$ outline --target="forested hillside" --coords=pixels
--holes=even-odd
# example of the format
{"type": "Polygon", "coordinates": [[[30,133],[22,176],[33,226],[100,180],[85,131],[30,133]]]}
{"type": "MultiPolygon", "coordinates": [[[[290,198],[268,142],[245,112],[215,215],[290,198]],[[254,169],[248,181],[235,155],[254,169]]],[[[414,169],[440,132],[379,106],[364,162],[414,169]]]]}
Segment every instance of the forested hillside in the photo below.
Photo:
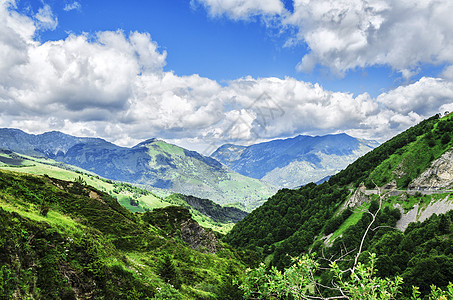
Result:
{"type": "MultiPolygon", "coordinates": [[[[396,228],[402,215],[406,215],[416,207],[415,213],[418,218],[427,207],[436,203],[452,203],[453,199],[449,190],[424,191],[420,192],[403,190],[417,177],[452,146],[453,122],[450,115],[443,118],[436,116],[426,120],[395,137],[362,157],[326,182],[319,185],[308,184],[296,190],[283,189],[237,224],[224,239],[235,246],[256,251],[269,266],[275,266],[281,270],[293,264],[292,257],[296,257],[304,253],[316,253],[316,257],[330,258],[318,262],[328,270],[332,258],[342,258],[336,263],[345,270],[352,265],[357,254],[359,261],[367,261],[370,252],[376,254],[377,275],[383,277],[402,276],[402,297],[409,297],[413,285],[418,286],[423,295],[429,293],[431,283],[444,288],[453,278],[453,235],[452,230],[453,212],[439,211],[423,222],[411,223],[403,233],[396,228]],[[366,188],[375,190],[367,192],[366,188]],[[365,186],[358,188],[363,182],[365,186]]],[[[334,291],[325,290],[325,286],[331,284],[334,274],[328,271],[317,270],[317,275],[321,280],[319,288],[324,290],[324,295],[338,296],[338,290],[334,291]]]]}

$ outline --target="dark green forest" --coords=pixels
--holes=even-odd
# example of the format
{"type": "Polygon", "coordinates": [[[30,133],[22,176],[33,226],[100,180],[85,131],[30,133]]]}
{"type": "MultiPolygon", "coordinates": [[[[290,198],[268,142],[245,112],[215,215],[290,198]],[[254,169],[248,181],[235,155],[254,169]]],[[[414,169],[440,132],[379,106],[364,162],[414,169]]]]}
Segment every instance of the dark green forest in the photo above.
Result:
{"type": "MultiPolygon", "coordinates": [[[[445,288],[453,279],[453,240],[452,229],[453,211],[439,216],[435,215],[421,223],[411,223],[403,233],[394,227],[401,216],[400,210],[393,207],[386,196],[381,208],[376,195],[371,202],[361,205],[362,212],[341,206],[359,185],[364,184],[369,188],[374,188],[395,180],[399,189],[403,189],[435,160],[451,147],[453,121],[449,116],[441,119],[436,115],[405,131],[362,157],[326,182],[319,185],[308,184],[296,190],[283,189],[237,224],[225,237],[225,241],[236,247],[256,251],[267,264],[269,268],[274,266],[282,271],[293,263],[293,258],[306,253],[315,253],[324,269],[329,269],[329,262],[323,258],[343,257],[339,265],[346,269],[351,265],[365,231],[371,221],[371,213],[379,211],[372,228],[365,237],[360,260],[365,262],[370,253],[375,253],[377,258],[376,266],[377,276],[386,277],[401,276],[403,280],[402,289],[402,297],[410,298],[413,286],[417,286],[422,295],[427,295],[432,284],[445,288]],[[331,243],[326,242],[328,236],[338,230],[342,225],[341,234],[331,243]],[[402,176],[397,176],[393,171],[398,168],[403,169],[402,176]],[[384,175],[376,170],[387,170],[384,175]]],[[[318,271],[322,284],[327,286],[332,280],[332,270],[318,271]]],[[[410,198],[416,202],[424,202],[422,194],[410,198]]],[[[448,192],[443,197],[451,197],[448,192]]]]}

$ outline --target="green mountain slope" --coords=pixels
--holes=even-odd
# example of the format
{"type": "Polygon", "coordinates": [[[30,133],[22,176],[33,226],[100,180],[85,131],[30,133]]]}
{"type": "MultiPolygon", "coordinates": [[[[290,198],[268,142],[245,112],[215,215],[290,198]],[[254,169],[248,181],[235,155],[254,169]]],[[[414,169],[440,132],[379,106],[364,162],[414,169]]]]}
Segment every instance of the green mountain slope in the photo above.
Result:
{"type": "Polygon", "coordinates": [[[247,213],[236,208],[222,207],[207,199],[201,199],[192,196],[176,195],[165,196],[169,192],[153,188],[152,192],[145,189],[140,188],[127,183],[105,179],[93,173],[80,168],[69,165],[46,158],[39,158],[22,155],[6,150],[0,151],[0,169],[21,172],[38,175],[47,175],[54,178],[72,181],[79,177],[89,185],[108,193],[118,200],[118,202],[132,212],[142,212],[172,205],[177,205],[185,207],[189,209],[195,220],[205,227],[212,228],[218,232],[225,233],[229,231],[236,222],[244,217],[247,213]],[[211,207],[216,207],[216,211],[222,212],[227,211],[227,218],[220,219],[215,217],[213,213],[206,215],[211,207]],[[185,201],[189,199],[193,201],[185,201]],[[163,196],[156,196],[159,194],[163,196]]]}
{"type": "MultiPolygon", "coordinates": [[[[424,174],[437,174],[436,159],[445,158],[452,147],[453,123],[450,115],[442,118],[435,116],[416,125],[363,156],[326,182],[319,185],[309,184],[296,190],[283,189],[233,227],[224,239],[233,245],[257,251],[268,264],[283,268],[291,263],[291,258],[305,252],[315,252],[326,257],[337,257],[343,255],[341,264],[346,268],[359,248],[363,234],[371,221],[371,215],[367,211],[378,213],[375,223],[363,242],[363,250],[377,252],[380,263],[381,276],[403,276],[405,293],[409,293],[411,289],[410,282],[421,283],[414,278],[425,278],[421,291],[426,294],[429,289],[429,284],[435,284],[445,287],[453,276],[451,269],[441,267],[442,262],[449,266],[453,260],[452,212],[438,217],[453,208],[453,198],[448,190],[442,190],[441,186],[423,190],[416,184],[424,174]],[[429,276],[423,273],[423,267],[428,261],[436,264],[429,276]],[[381,199],[375,189],[375,184],[382,188],[382,206],[379,205],[381,199]],[[410,246],[401,242],[409,243],[411,238],[416,238],[419,242],[410,246]],[[408,222],[424,221],[424,223],[404,224],[408,222]],[[421,229],[412,234],[414,226],[421,229]],[[408,186],[413,190],[404,190],[408,186]]],[[[445,173],[451,172],[450,183],[442,183],[443,188],[453,185],[453,168],[444,168],[445,173]]],[[[325,284],[329,284],[332,277],[327,272],[320,275],[325,284]]],[[[327,266],[325,260],[319,260],[327,266]]]]}
{"type": "Polygon", "coordinates": [[[242,263],[231,249],[220,241],[213,231],[204,229],[191,219],[189,212],[183,208],[165,208],[143,214],[133,214],[120,205],[114,198],[79,181],[71,182],[45,177],[23,174],[0,170],[0,286],[0,297],[7,299],[82,299],[213,299],[225,293],[225,278],[243,269],[242,263]],[[172,220],[172,228],[165,228],[160,221],[163,215],[172,220]]]}
{"type": "Polygon", "coordinates": [[[229,204],[237,204],[246,210],[250,210],[260,205],[271,195],[277,190],[275,188],[256,179],[250,178],[231,171],[212,158],[202,156],[196,152],[187,150],[158,140],[153,140],[141,144],[133,148],[146,150],[149,156],[148,169],[144,174],[142,179],[136,181],[137,183],[154,186],[148,180],[151,173],[157,173],[160,181],[171,183],[170,190],[177,193],[191,195],[212,200],[222,205],[229,204]]]}

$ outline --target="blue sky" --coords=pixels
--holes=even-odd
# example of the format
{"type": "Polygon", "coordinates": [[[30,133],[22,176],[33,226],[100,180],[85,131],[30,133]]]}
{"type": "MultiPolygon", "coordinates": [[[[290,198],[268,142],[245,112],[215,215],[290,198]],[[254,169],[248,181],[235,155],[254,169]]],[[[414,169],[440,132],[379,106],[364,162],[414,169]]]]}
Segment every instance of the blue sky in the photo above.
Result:
{"type": "Polygon", "coordinates": [[[0,71],[5,79],[0,81],[0,100],[7,109],[0,113],[2,127],[17,127],[33,133],[48,130],[59,130],[78,135],[99,136],[123,145],[131,145],[143,139],[155,136],[200,151],[208,145],[232,141],[248,143],[300,134],[319,134],[346,132],[355,136],[383,141],[426,117],[450,107],[452,101],[453,55],[452,23],[449,16],[453,6],[449,1],[427,1],[412,4],[401,1],[378,0],[371,4],[360,0],[333,2],[328,1],[274,0],[191,0],[113,1],[1,0],[4,38],[0,40],[0,50],[12,54],[12,59],[0,58],[0,71]],[[270,96],[273,104],[285,111],[285,116],[275,117],[257,134],[258,119],[263,107],[251,107],[263,92],[270,96]],[[228,128],[235,128],[240,134],[232,135],[228,128]],[[11,43],[14,34],[21,43],[11,43]]]}
{"type": "MultiPolygon", "coordinates": [[[[165,70],[174,72],[179,75],[189,75],[196,74],[213,79],[222,84],[247,75],[254,77],[282,77],[289,76],[300,80],[319,83],[326,89],[357,94],[366,92],[375,97],[383,92],[409,82],[389,66],[383,65],[347,71],[345,75],[331,75],[327,69],[319,66],[311,72],[300,72],[295,69],[300,60],[308,51],[308,46],[303,42],[293,46],[284,46],[294,31],[293,27],[284,29],[268,27],[258,16],[245,20],[234,20],[224,16],[213,17],[208,15],[204,6],[198,3],[193,5],[188,1],[177,0],[129,1],[77,1],[81,7],[67,12],[64,8],[73,1],[46,1],[58,19],[58,27],[54,30],[39,32],[39,41],[57,40],[66,38],[69,32],[76,34],[89,33],[93,34],[99,31],[114,31],[120,29],[126,32],[135,31],[150,33],[152,39],[159,44],[160,49],[165,50],[169,53],[165,70]]],[[[32,17],[43,5],[43,1],[19,1],[20,10],[32,17]]],[[[413,81],[426,75],[435,76],[442,72],[443,65],[424,65],[418,75],[410,79],[413,81]]],[[[292,9],[292,1],[285,1],[286,8],[292,9]]]]}

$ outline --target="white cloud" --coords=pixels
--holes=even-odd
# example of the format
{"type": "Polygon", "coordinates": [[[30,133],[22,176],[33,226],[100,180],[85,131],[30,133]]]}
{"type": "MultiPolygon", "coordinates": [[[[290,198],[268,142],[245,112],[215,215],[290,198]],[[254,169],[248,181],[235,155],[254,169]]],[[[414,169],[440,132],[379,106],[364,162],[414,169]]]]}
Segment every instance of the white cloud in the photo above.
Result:
{"type": "Polygon", "coordinates": [[[453,65],[446,67],[443,72],[442,75],[443,78],[453,81],[453,65]]]}
{"type": "Polygon", "coordinates": [[[279,0],[221,0],[223,1],[215,0],[191,0],[191,4],[200,3],[206,7],[210,15],[215,16],[220,16],[225,14],[234,19],[246,19],[252,16],[259,15],[271,15],[280,14],[284,11],[284,7],[283,3],[279,0]]]}
{"type": "Polygon", "coordinates": [[[205,6],[212,16],[226,15],[233,19],[245,19],[258,15],[279,17],[282,28],[289,26],[296,29],[296,33],[287,40],[284,46],[291,46],[302,42],[307,44],[309,52],[304,54],[297,67],[299,71],[310,72],[318,65],[326,66],[334,73],[341,76],[348,70],[376,65],[387,65],[400,72],[404,79],[408,79],[419,72],[421,64],[453,64],[453,10],[453,2],[449,0],[399,1],[391,0],[293,0],[294,10],[292,14],[286,10],[280,0],[261,1],[257,0],[191,0],[205,6]]]}
{"type": "MultiPolygon", "coordinates": [[[[34,133],[52,130],[59,130],[75,135],[98,136],[123,145],[132,145],[151,137],[163,138],[202,151],[228,142],[247,143],[300,134],[325,134],[335,132],[347,132],[356,136],[384,140],[427,117],[435,114],[440,110],[453,110],[453,83],[447,79],[423,78],[412,84],[394,89],[375,98],[363,93],[355,97],[351,94],[328,91],[319,85],[300,81],[293,78],[258,78],[246,77],[234,80],[223,86],[213,80],[196,75],[180,76],[164,70],[166,55],[147,33],[99,32],[96,36],[72,35],[63,40],[42,43],[32,40],[38,27],[32,19],[19,14],[10,8],[11,3],[4,3],[0,7],[0,71],[0,90],[0,127],[16,127],[34,133]]],[[[336,45],[328,44],[319,48],[327,51],[336,45]]],[[[447,67],[445,75],[451,71],[447,67]]]]}
{"type": "Polygon", "coordinates": [[[453,12],[453,2],[447,0],[405,1],[379,0],[375,1],[353,0],[334,1],[326,0],[294,0],[294,13],[283,22],[296,26],[299,30],[298,39],[306,42],[311,52],[305,55],[298,66],[300,71],[310,71],[317,63],[329,67],[338,74],[357,67],[364,67],[372,65],[388,65],[402,72],[404,76],[411,76],[420,63],[453,63],[453,25],[451,16],[453,12]]]}
{"type": "Polygon", "coordinates": [[[383,93],[377,97],[377,101],[393,111],[404,115],[413,112],[423,116],[432,115],[438,112],[439,107],[446,103],[453,102],[453,82],[444,80],[437,78],[428,78],[424,77],[411,85],[399,87],[387,93],[383,93]]]}
{"type": "Polygon", "coordinates": [[[38,12],[34,17],[36,21],[36,25],[38,29],[43,30],[55,30],[58,25],[58,18],[54,15],[50,6],[46,4],[41,8],[39,8],[38,12]]]}
{"type": "Polygon", "coordinates": [[[79,10],[80,12],[81,8],[81,4],[78,2],[76,1],[71,4],[66,4],[64,8],[63,7],[64,11],[66,11],[79,10]]]}

